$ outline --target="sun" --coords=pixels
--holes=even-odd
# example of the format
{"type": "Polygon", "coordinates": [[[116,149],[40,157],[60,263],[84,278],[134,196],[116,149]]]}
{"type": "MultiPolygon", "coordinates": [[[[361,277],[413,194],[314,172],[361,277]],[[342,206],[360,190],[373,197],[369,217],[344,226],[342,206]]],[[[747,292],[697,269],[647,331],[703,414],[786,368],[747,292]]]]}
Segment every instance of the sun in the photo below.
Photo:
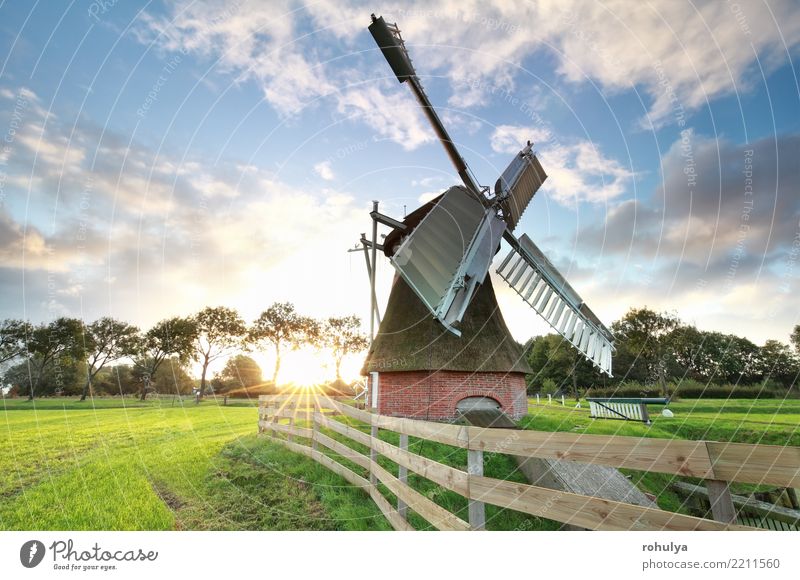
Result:
{"type": "MultiPolygon", "coordinates": [[[[335,379],[335,364],[331,352],[327,349],[302,348],[295,351],[289,351],[282,353],[278,381],[279,385],[293,385],[297,387],[309,387],[329,382],[335,379]]],[[[343,360],[341,370],[342,379],[348,383],[359,378],[359,373],[362,362],[361,357],[355,356],[348,356],[343,360]]],[[[265,381],[271,380],[275,362],[274,354],[267,351],[250,354],[262,369],[262,376],[265,381]]]]}

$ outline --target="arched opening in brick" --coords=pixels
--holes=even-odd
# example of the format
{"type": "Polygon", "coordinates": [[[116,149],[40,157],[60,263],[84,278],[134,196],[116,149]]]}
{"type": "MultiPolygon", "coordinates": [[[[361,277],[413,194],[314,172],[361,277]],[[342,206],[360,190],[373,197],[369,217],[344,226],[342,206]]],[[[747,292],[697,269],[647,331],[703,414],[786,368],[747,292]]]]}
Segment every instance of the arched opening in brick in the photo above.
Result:
{"type": "Polygon", "coordinates": [[[473,411],[482,411],[487,410],[496,411],[502,409],[502,405],[499,401],[492,397],[486,396],[468,396],[457,401],[456,406],[457,412],[462,413],[473,411]]]}

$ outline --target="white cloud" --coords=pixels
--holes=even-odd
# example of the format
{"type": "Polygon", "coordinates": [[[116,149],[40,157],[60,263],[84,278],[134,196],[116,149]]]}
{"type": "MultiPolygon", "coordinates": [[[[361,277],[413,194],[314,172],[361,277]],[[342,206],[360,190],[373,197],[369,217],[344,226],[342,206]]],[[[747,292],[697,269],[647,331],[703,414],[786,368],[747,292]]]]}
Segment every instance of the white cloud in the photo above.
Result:
{"type": "Polygon", "coordinates": [[[425,204],[434,199],[444,192],[438,191],[431,191],[429,192],[424,192],[418,196],[418,200],[421,204],[425,204]]]}
{"type": "Polygon", "coordinates": [[[314,172],[318,175],[323,179],[327,181],[331,181],[335,179],[335,176],[332,167],[331,161],[327,160],[318,163],[314,165],[314,172]]]}
{"type": "Polygon", "coordinates": [[[529,140],[535,143],[542,141],[548,141],[552,138],[549,130],[540,128],[523,126],[507,125],[499,125],[494,130],[490,138],[490,145],[493,151],[500,153],[505,153],[514,155],[520,151],[526,144],[529,140]]]}
{"type": "Polygon", "coordinates": [[[506,125],[500,125],[493,132],[490,139],[491,147],[495,152],[514,155],[519,152],[529,139],[538,145],[535,149],[548,176],[543,188],[555,201],[568,207],[575,207],[579,202],[605,203],[621,196],[626,190],[626,186],[633,176],[632,172],[624,167],[617,160],[605,156],[594,143],[584,140],[568,144],[556,140],[549,129],[543,128],[506,125]]]}
{"type": "Polygon", "coordinates": [[[326,78],[324,69],[317,58],[309,58],[298,38],[297,29],[299,14],[292,1],[278,0],[267,3],[253,0],[243,0],[228,3],[211,1],[180,1],[172,5],[172,14],[167,17],[156,17],[145,13],[141,18],[142,25],[135,29],[136,36],[144,43],[155,43],[170,51],[191,52],[207,58],[220,71],[234,74],[237,80],[254,79],[260,83],[266,100],[282,115],[293,115],[322,95],[330,93],[333,88],[326,78]]]}
{"type": "MultiPolygon", "coordinates": [[[[610,92],[642,87],[651,100],[649,116],[642,124],[668,122],[676,105],[692,111],[718,96],[748,89],[752,84],[743,80],[747,72],[762,67],[768,72],[787,60],[787,53],[800,43],[800,26],[792,0],[781,0],[757,6],[744,3],[652,1],[645,6],[625,0],[588,3],[577,0],[509,2],[505,0],[448,0],[435,4],[420,0],[413,2],[387,2],[381,7],[387,20],[399,22],[423,80],[429,75],[444,75],[455,89],[449,100],[454,107],[467,108],[487,105],[490,93],[499,89],[520,94],[536,80],[534,71],[524,70],[523,60],[534,55],[554,58],[559,75],[570,83],[596,82],[610,92]]],[[[366,72],[360,68],[362,57],[374,62],[374,52],[356,55],[353,48],[366,36],[369,8],[359,1],[320,0],[304,6],[288,0],[266,3],[253,0],[229,3],[184,1],[175,4],[169,17],[144,16],[136,33],[142,42],[156,42],[170,50],[190,51],[210,58],[220,70],[233,73],[238,80],[253,79],[260,82],[266,99],[279,113],[290,116],[319,97],[334,94],[341,84],[330,79],[348,77],[351,84],[390,75],[386,68],[366,72]],[[331,54],[318,48],[331,39],[338,41],[345,59],[326,60],[331,54]],[[311,20],[312,31],[299,30],[311,20]]],[[[361,90],[353,89],[336,98],[337,108],[355,110],[377,104],[375,91],[357,98],[361,90]]],[[[382,133],[413,148],[425,139],[406,140],[408,133],[417,134],[413,127],[382,133]]],[[[363,112],[357,118],[374,126],[385,118],[363,112]]],[[[402,116],[391,121],[395,128],[404,124],[402,116]]]]}
{"type": "Polygon", "coordinates": [[[400,144],[405,150],[411,150],[422,144],[433,140],[433,132],[424,120],[417,104],[406,92],[397,91],[393,92],[385,91],[373,84],[348,90],[337,97],[337,110],[348,118],[361,120],[382,136],[400,144]]]}

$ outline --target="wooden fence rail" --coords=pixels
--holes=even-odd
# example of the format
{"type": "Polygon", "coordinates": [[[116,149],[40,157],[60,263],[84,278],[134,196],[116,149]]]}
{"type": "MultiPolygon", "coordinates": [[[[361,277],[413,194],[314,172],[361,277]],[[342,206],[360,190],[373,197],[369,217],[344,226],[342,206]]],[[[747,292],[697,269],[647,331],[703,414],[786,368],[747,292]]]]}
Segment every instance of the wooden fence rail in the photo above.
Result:
{"type": "Polygon", "coordinates": [[[729,482],[767,483],[788,487],[800,487],[800,448],[791,447],[559,433],[483,428],[430,422],[377,415],[325,397],[301,396],[260,396],[259,401],[259,432],[268,432],[284,445],[321,463],[370,495],[395,529],[412,530],[405,515],[410,509],[439,530],[475,530],[485,528],[484,504],[490,504],[589,529],[614,530],[698,530],[753,529],[735,524],[735,511],[728,488],[729,482]],[[625,503],[490,478],[483,476],[483,452],[563,460],[700,478],[706,480],[714,521],[625,503]],[[407,472],[414,473],[466,498],[469,503],[469,521],[465,521],[407,485],[407,472]],[[464,471],[408,451],[408,435],[468,450],[468,464],[464,471]],[[369,472],[368,480],[319,450],[323,447],[369,472]],[[381,429],[400,433],[400,447],[381,440],[378,435],[381,429]],[[367,449],[366,455],[322,432],[323,428],[367,449]],[[369,434],[332,417],[337,414],[360,422],[370,429],[369,434]],[[377,463],[380,455],[398,465],[397,477],[377,463]],[[377,488],[379,482],[398,498],[394,508],[377,488]],[[306,421],[309,427],[297,426],[298,419],[306,421]],[[307,440],[309,444],[298,442],[295,438],[307,440]]]}

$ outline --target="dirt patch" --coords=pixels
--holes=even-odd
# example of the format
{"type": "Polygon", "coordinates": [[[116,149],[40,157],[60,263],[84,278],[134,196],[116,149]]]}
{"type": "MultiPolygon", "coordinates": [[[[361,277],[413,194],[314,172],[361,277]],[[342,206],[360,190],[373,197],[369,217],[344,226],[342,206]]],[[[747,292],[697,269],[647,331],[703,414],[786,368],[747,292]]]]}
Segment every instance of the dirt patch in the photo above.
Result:
{"type": "Polygon", "coordinates": [[[178,512],[185,506],[185,502],[161,483],[151,481],[151,486],[154,492],[161,500],[173,513],[175,517],[175,525],[176,529],[181,529],[178,516],[178,512]]]}

